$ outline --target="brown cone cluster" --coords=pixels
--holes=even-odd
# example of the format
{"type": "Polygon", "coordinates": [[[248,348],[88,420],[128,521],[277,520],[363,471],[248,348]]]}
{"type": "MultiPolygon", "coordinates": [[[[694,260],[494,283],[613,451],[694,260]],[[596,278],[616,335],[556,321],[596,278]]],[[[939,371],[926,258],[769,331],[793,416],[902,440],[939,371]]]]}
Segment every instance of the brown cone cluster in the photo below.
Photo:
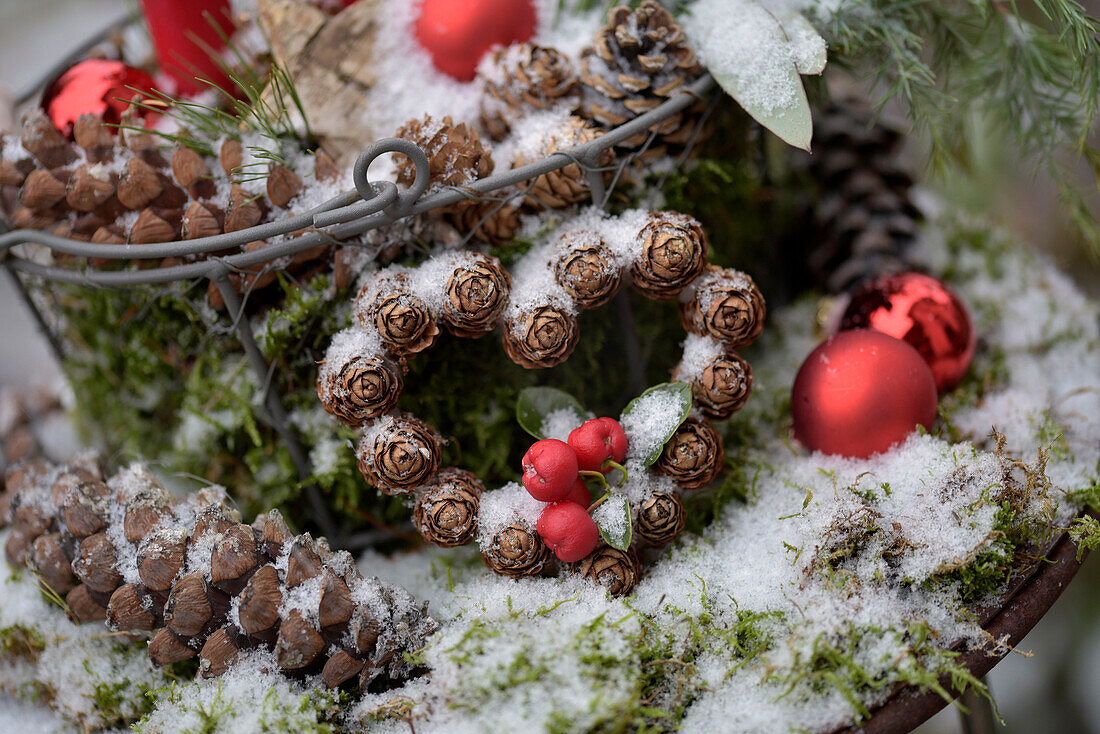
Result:
{"type": "Polygon", "coordinates": [[[654,470],[671,478],[684,490],[693,490],[703,488],[712,483],[721,471],[724,457],[724,449],[721,436],[709,422],[691,415],[685,420],[666,444],[660,457],[654,465],[654,470]]]}
{"type": "Polygon", "coordinates": [[[332,551],[325,540],[292,534],[276,510],[247,525],[225,504],[223,491],[211,488],[182,499],[173,498],[143,469],[132,467],[105,481],[95,461],[79,460],[63,466],[26,465],[7,472],[12,531],[5,551],[11,563],[28,566],[55,592],[64,596],[74,622],[106,620],[113,630],[152,633],[148,654],[155,665],[164,665],[198,656],[201,677],[221,676],[247,650],[262,648],[272,651],[281,670],[288,674],[319,673],[330,688],[355,680],[361,689],[401,683],[417,672],[403,654],[420,648],[438,626],[405,591],[362,576],[349,553],[332,551]]]}
{"type": "Polygon", "coordinates": [[[519,578],[539,575],[548,570],[553,559],[552,553],[533,528],[520,520],[502,528],[494,533],[487,547],[483,548],[482,554],[485,564],[496,573],[513,578],[519,578]]]}
{"type": "Polygon", "coordinates": [[[641,242],[641,251],[631,268],[634,288],[647,298],[658,300],[670,300],[676,297],[707,268],[708,239],[700,224],[692,218],[675,212],[662,212],[653,214],[639,235],[641,242]]]}
{"type": "Polygon", "coordinates": [[[435,429],[426,423],[410,415],[403,414],[395,417],[384,419],[363,435],[356,449],[359,469],[370,484],[389,495],[408,494],[428,483],[440,468],[442,453],[442,438],[435,429]]]}
{"type": "Polygon", "coordinates": [[[811,162],[811,172],[820,185],[820,197],[814,210],[820,231],[819,243],[809,256],[809,267],[817,279],[833,292],[842,292],[852,289],[864,280],[911,269],[918,264],[914,248],[921,216],[909,196],[913,181],[900,159],[903,132],[877,116],[863,99],[848,97],[833,102],[815,117],[815,153],[811,162]]]}
{"type": "Polygon", "coordinates": [[[606,545],[597,548],[593,553],[574,565],[574,571],[584,577],[605,587],[611,595],[616,597],[628,595],[640,579],[641,569],[638,555],[633,549],[621,550],[606,545]]]}
{"type": "Polygon", "coordinates": [[[440,329],[433,315],[424,302],[409,291],[407,275],[403,273],[389,274],[383,271],[372,281],[363,286],[355,302],[355,313],[360,323],[364,328],[376,330],[386,348],[397,355],[410,356],[431,347],[440,333],[440,329]]]}
{"type": "MultiPolygon", "coordinates": [[[[560,169],[541,175],[528,185],[520,185],[526,192],[525,203],[528,208],[534,210],[545,208],[560,209],[588,200],[590,193],[584,170],[578,162],[572,162],[560,169]]],[[[530,155],[522,153],[517,156],[513,164],[513,169],[546,158],[560,151],[566,151],[595,139],[603,133],[581,118],[573,116],[566,119],[563,124],[545,138],[542,146],[530,155]]],[[[595,165],[604,171],[603,176],[608,177],[615,159],[614,148],[606,148],[595,165]]]]}
{"type": "MultiPolygon", "coordinates": [[[[715,356],[705,365],[700,373],[684,379],[691,385],[695,405],[705,417],[715,420],[726,420],[740,410],[750,397],[752,389],[752,372],[750,364],[733,351],[715,356]]],[[[679,369],[674,374],[674,379],[681,379],[679,369]]]]}
{"type": "Polygon", "coordinates": [[[357,335],[350,331],[336,336],[319,369],[316,388],[318,396],[325,410],[343,424],[353,428],[361,427],[369,420],[387,413],[395,408],[403,387],[402,368],[385,356],[377,353],[356,339],[357,335]]]}
{"type": "MultiPolygon", "coordinates": [[[[20,137],[26,158],[0,161],[0,202],[15,227],[43,230],[62,237],[98,244],[150,244],[201,238],[241,230],[284,215],[281,211],[305,188],[301,176],[285,166],[272,163],[267,170],[265,194],[254,195],[235,182],[225,197],[217,183],[239,179],[244,155],[240,142],[231,139],[223,144],[216,165],[191,148],[179,144],[169,153],[152,134],[126,130],[117,136],[101,119],[84,114],[74,126],[75,145],[64,139],[41,110],[33,109],[25,119],[20,137]]],[[[301,281],[332,267],[330,246],[307,250],[277,266],[301,281]]],[[[231,275],[230,280],[239,295],[250,294],[250,302],[261,303],[253,295],[276,284],[275,268],[258,266],[246,272],[231,275]]],[[[169,267],[205,257],[206,255],[134,261],[143,267],[169,267]]],[[[330,176],[331,159],[320,153],[317,162],[317,177],[330,176]]],[[[207,301],[217,309],[225,306],[220,293],[211,283],[207,301]]],[[[87,264],[97,267],[119,264],[118,260],[91,257],[87,264]]],[[[246,244],[243,251],[253,251],[268,245],[264,241],[246,244]]],[[[71,256],[56,254],[59,261],[74,261],[71,256]]],[[[223,256],[241,250],[215,253],[223,256]]]]}
{"type": "MultiPolygon", "coordinates": [[[[652,0],[645,0],[635,11],[621,5],[610,12],[607,25],[598,32],[593,45],[581,53],[580,76],[583,87],[583,99],[580,110],[583,116],[608,129],[618,126],[658,106],[679,93],[702,73],[702,69],[682,30],[668,11],[652,0]]],[[[649,148],[653,157],[665,155],[669,145],[682,146],[690,140],[702,105],[695,104],[654,127],[659,139],[649,148]]],[[[620,143],[621,148],[636,149],[646,143],[651,133],[642,132],[620,143]]]]}
{"type": "Polygon", "coordinates": [[[517,316],[506,320],[502,336],[503,349],[513,361],[528,369],[550,368],[564,362],[572,353],[579,339],[579,327],[576,317],[566,309],[551,304],[520,312],[517,316]]]}
{"type": "Polygon", "coordinates": [[[709,266],[706,273],[693,284],[690,297],[680,303],[681,321],[687,331],[702,336],[708,336],[723,342],[728,348],[738,348],[754,342],[763,332],[766,309],[765,300],[749,275],[738,271],[709,266]]]}
{"type": "Polygon", "coordinates": [[[450,547],[464,545],[473,541],[477,533],[480,498],[485,489],[480,481],[473,473],[454,467],[450,467],[440,471],[428,486],[418,492],[413,518],[415,526],[425,540],[441,547],[450,547]]]}
{"type": "Polygon", "coordinates": [[[564,103],[574,108],[579,101],[579,82],[569,58],[558,50],[529,43],[522,43],[498,48],[492,52],[489,64],[477,75],[483,91],[481,110],[481,125],[494,140],[502,140],[507,137],[517,119],[534,111],[550,109],[564,103]]]}
{"type": "Polygon", "coordinates": [[[557,282],[581,309],[593,309],[604,305],[612,299],[621,285],[621,270],[613,254],[597,233],[583,230],[564,234],[557,244],[551,265],[557,282]]]}
{"type": "Polygon", "coordinates": [[[468,257],[460,261],[446,281],[443,308],[443,319],[449,330],[459,337],[478,337],[491,331],[501,317],[509,301],[512,284],[511,276],[496,258],[470,252],[468,257]]]}
{"type": "Polygon", "coordinates": [[[672,541],[683,531],[686,519],[684,506],[678,496],[671,492],[655,492],[639,506],[635,530],[640,541],[651,546],[662,546],[672,541]]]}

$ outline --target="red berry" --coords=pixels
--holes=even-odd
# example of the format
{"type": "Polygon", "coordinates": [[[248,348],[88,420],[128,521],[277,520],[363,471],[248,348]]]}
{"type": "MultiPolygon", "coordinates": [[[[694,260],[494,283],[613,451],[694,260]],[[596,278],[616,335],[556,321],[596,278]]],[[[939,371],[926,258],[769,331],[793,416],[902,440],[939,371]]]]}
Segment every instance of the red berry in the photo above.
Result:
{"type": "Polygon", "coordinates": [[[591,505],[592,499],[591,494],[582,478],[578,477],[569,494],[563,501],[572,502],[581,506],[587,508],[591,505]]]}
{"type": "Polygon", "coordinates": [[[544,509],[536,525],[537,532],[559,559],[565,562],[577,562],[588,556],[596,547],[599,541],[599,530],[586,509],[573,502],[559,502],[550,505],[544,509]]]}
{"type": "Polygon", "coordinates": [[[527,451],[522,460],[523,475],[522,484],[535,499],[544,502],[555,502],[563,500],[570,494],[578,477],[578,462],[576,454],[566,443],[556,439],[544,439],[533,444],[527,451]]]}
{"type": "Polygon", "coordinates": [[[600,471],[606,474],[611,471],[610,467],[604,467],[604,463],[610,459],[620,463],[625,459],[628,442],[625,432],[617,421],[611,418],[590,419],[571,432],[567,440],[577,456],[580,469],[586,471],[600,471]]]}

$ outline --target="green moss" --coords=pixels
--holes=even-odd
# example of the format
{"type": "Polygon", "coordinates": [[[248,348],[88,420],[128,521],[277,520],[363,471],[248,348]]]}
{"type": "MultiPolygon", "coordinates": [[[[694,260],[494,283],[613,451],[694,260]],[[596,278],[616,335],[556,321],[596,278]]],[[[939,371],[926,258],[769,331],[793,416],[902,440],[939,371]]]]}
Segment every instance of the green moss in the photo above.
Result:
{"type": "Polygon", "coordinates": [[[21,624],[14,624],[0,630],[0,656],[20,658],[31,663],[35,662],[46,646],[45,640],[37,630],[21,624]]]}

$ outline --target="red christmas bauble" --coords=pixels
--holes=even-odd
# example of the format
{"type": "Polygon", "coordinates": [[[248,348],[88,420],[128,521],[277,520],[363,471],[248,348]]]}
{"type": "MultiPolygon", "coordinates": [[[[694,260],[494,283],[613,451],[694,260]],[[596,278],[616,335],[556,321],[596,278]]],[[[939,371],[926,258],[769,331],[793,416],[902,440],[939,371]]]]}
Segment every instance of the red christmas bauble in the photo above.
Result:
{"type": "Polygon", "coordinates": [[[957,385],[966,373],[974,354],[975,335],[968,309],[957,295],[938,279],[915,271],[881,278],[868,283],[853,294],[841,320],[840,330],[868,328],[902,339],[914,347],[928,363],[940,392],[949,390],[957,385]]]}
{"type": "Polygon", "coordinates": [[[154,79],[143,70],[128,66],[120,61],[97,59],[89,59],[72,66],[45,90],[42,100],[42,108],[58,130],[71,139],[75,123],[79,117],[85,114],[92,114],[110,124],[118,124],[131,99],[137,94],[134,89],[148,92],[154,88],[154,79]]]}
{"type": "Polygon", "coordinates": [[[537,14],[533,0],[424,0],[415,24],[415,36],[420,45],[430,53],[436,69],[460,81],[469,81],[474,78],[477,66],[484,54],[496,45],[508,45],[529,40],[536,30],[537,14]]]}
{"type": "Polygon", "coordinates": [[[884,451],[904,439],[919,425],[931,429],[937,413],[937,392],[931,371],[919,353],[906,342],[873,330],[842,331],[820,345],[808,356],[800,369],[793,386],[791,404],[794,432],[797,439],[809,449],[856,458],[863,458],[884,451]]]}

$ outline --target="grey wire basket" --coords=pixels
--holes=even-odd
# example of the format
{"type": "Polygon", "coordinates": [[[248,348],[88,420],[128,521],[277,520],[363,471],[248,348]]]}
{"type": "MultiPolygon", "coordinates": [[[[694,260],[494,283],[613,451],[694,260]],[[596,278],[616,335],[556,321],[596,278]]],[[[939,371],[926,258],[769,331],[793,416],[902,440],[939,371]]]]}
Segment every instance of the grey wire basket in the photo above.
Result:
{"type": "MultiPolygon", "coordinates": [[[[574,164],[582,169],[594,205],[605,209],[613,190],[632,160],[645,153],[656,138],[659,124],[705,97],[715,85],[711,76],[705,74],[668,101],[589,142],[517,168],[481,179],[462,187],[449,187],[429,194],[429,158],[415,143],[397,138],[384,138],[370,145],[358,157],[353,168],[354,189],[341,194],[303,213],[238,231],[196,239],[155,244],[93,244],[24,228],[0,234],[0,258],[58,359],[62,356],[60,341],[19,276],[100,288],[120,288],[188,281],[211,281],[224,300],[228,321],[255,374],[259,388],[257,417],[274,430],[285,446],[302,481],[314,475],[308,456],[278,393],[271,389],[272,368],[263,356],[246,313],[247,291],[242,299],[229,276],[259,267],[279,269],[278,263],[305,250],[326,244],[372,248],[357,238],[372,230],[467,199],[498,202],[497,210],[511,198],[492,195],[527,182],[530,187],[538,177],[574,164]],[[113,270],[86,266],[77,270],[38,263],[25,253],[11,248],[28,243],[40,244],[55,253],[113,261],[135,261],[210,255],[200,261],[153,269],[113,270]],[[415,166],[415,181],[406,191],[389,181],[370,181],[369,166],[381,156],[392,153],[407,156],[415,166]],[[648,140],[631,154],[620,158],[611,170],[598,164],[601,154],[624,140],[649,131],[648,140]],[[307,228],[310,232],[255,251],[222,256],[211,254],[259,240],[286,235],[307,228]]],[[[306,482],[304,492],[314,520],[329,538],[341,537],[317,486],[306,482]]],[[[680,161],[686,157],[706,121],[704,113],[680,161]]],[[[490,209],[481,222],[496,213],[490,209]]],[[[78,53],[83,53],[91,44],[84,44],[78,53]]],[[[367,252],[372,259],[377,251],[367,252]]]]}

